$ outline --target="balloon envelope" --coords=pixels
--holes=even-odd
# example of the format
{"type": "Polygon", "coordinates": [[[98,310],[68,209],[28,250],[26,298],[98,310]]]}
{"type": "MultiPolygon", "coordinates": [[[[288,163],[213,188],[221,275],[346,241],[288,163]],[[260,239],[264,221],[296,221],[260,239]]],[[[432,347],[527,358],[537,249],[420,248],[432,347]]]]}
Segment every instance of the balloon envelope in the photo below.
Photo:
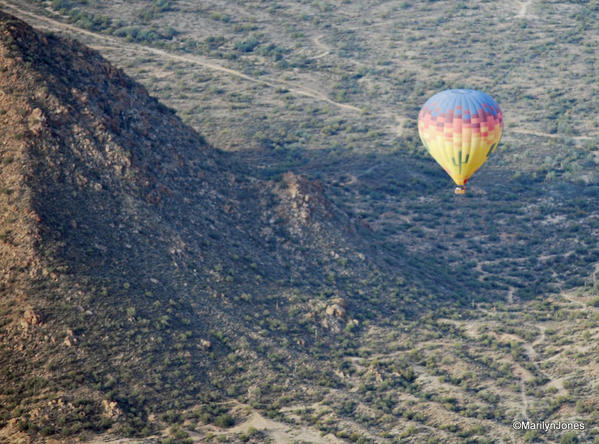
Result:
{"type": "Polygon", "coordinates": [[[466,89],[453,89],[441,92],[429,98],[420,111],[418,119],[418,126],[420,138],[431,155],[445,170],[458,186],[463,186],[496,148],[499,143],[502,134],[503,116],[499,107],[491,97],[484,93],[478,91],[466,89]]]}

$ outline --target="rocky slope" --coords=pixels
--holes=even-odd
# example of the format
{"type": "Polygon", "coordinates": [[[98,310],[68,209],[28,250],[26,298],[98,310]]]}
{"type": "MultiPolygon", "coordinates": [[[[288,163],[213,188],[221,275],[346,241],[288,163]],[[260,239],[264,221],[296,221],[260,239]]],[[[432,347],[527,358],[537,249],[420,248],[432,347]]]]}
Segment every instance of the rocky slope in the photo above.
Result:
{"type": "MultiPolygon", "coordinates": [[[[135,435],[152,433],[193,405],[234,397],[264,409],[285,392],[290,398],[307,396],[289,380],[275,389],[272,382],[312,359],[326,361],[341,338],[351,348],[351,337],[365,319],[396,304],[398,296],[386,276],[369,244],[369,230],[355,223],[328,200],[321,183],[288,172],[275,181],[258,180],[223,153],[208,146],[202,138],[121,71],[108,63],[96,52],[76,43],[38,32],[3,12],[0,16],[0,205],[0,268],[2,282],[0,348],[0,423],[5,437],[69,436],[86,432],[135,435]]],[[[314,371],[335,380],[324,364],[314,371]]]]}

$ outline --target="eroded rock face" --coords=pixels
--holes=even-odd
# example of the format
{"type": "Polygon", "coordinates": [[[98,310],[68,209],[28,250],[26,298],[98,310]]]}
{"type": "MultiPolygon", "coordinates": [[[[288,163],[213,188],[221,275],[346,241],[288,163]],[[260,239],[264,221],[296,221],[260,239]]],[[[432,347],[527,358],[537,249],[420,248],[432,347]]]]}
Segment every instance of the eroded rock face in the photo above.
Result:
{"type": "Polygon", "coordinates": [[[330,219],[333,215],[331,202],[325,197],[323,187],[321,182],[316,180],[312,181],[300,175],[295,174],[292,172],[288,172],[283,175],[283,183],[287,186],[281,190],[281,194],[288,206],[289,213],[280,215],[286,216],[293,222],[299,225],[314,222],[319,219],[330,219]]]}
{"type": "Polygon", "coordinates": [[[107,417],[111,419],[115,420],[123,415],[123,411],[118,407],[118,402],[104,399],[102,402],[103,414],[107,417]]]}

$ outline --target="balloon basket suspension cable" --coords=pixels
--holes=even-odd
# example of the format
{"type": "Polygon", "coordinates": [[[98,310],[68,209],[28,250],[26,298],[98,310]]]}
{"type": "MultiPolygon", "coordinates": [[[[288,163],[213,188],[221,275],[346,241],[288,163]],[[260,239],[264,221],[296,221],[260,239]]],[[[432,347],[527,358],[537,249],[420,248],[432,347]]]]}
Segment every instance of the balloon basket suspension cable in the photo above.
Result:
{"type": "Polygon", "coordinates": [[[457,185],[454,191],[455,194],[462,195],[466,194],[466,189],[465,185],[457,185]]]}

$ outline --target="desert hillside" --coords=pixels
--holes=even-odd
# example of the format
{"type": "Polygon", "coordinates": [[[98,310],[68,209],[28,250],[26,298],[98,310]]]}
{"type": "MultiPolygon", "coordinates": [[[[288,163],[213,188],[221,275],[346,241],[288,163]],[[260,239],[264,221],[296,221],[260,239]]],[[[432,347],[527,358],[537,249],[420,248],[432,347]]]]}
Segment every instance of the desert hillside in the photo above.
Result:
{"type": "Polygon", "coordinates": [[[13,0],[0,5],[0,139],[0,438],[9,443],[143,438],[152,442],[592,442],[597,439],[596,339],[597,335],[598,192],[594,41],[597,37],[597,2],[535,1],[505,3],[436,1],[391,3],[374,1],[244,2],[135,1],[131,2],[13,0]],[[450,181],[419,144],[415,119],[425,98],[442,89],[465,86],[485,90],[496,98],[506,117],[502,145],[472,180],[466,197],[453,196],[450,181]],[[513,430],[513,420],[583,422],[583,431],[513,430]]]}
{"type": "MultiPolygon", "coordinates": [[[[290,400],[307,396],[296,379],[270,386],[306,365],[308,382],[316,375],[328,382],[337,379],[327,358],[342,340],[349,351],[362,322],[379,317],[381,312],[414,315],[422,286],[415,282],[401,302],[398,292],[404,281],[378,256],[372,232],[327,199],[322,183],[288,171],[272,181],[256,177],[238,160],[214,148],[138,84],[95,52],[77,43],[38,32],[13,17],[2,14],[2,160],[3,215],[2,254],[3,286],[2,377],[5,436],[70,436],[81,432],[100,433],[108,430],[125,436],[158,432],[174,417],[200,404],[235,399],[267,409],[285,391],[290,400]]],[[[406,262],[406,270],[434,278],[406,262]]]]}

